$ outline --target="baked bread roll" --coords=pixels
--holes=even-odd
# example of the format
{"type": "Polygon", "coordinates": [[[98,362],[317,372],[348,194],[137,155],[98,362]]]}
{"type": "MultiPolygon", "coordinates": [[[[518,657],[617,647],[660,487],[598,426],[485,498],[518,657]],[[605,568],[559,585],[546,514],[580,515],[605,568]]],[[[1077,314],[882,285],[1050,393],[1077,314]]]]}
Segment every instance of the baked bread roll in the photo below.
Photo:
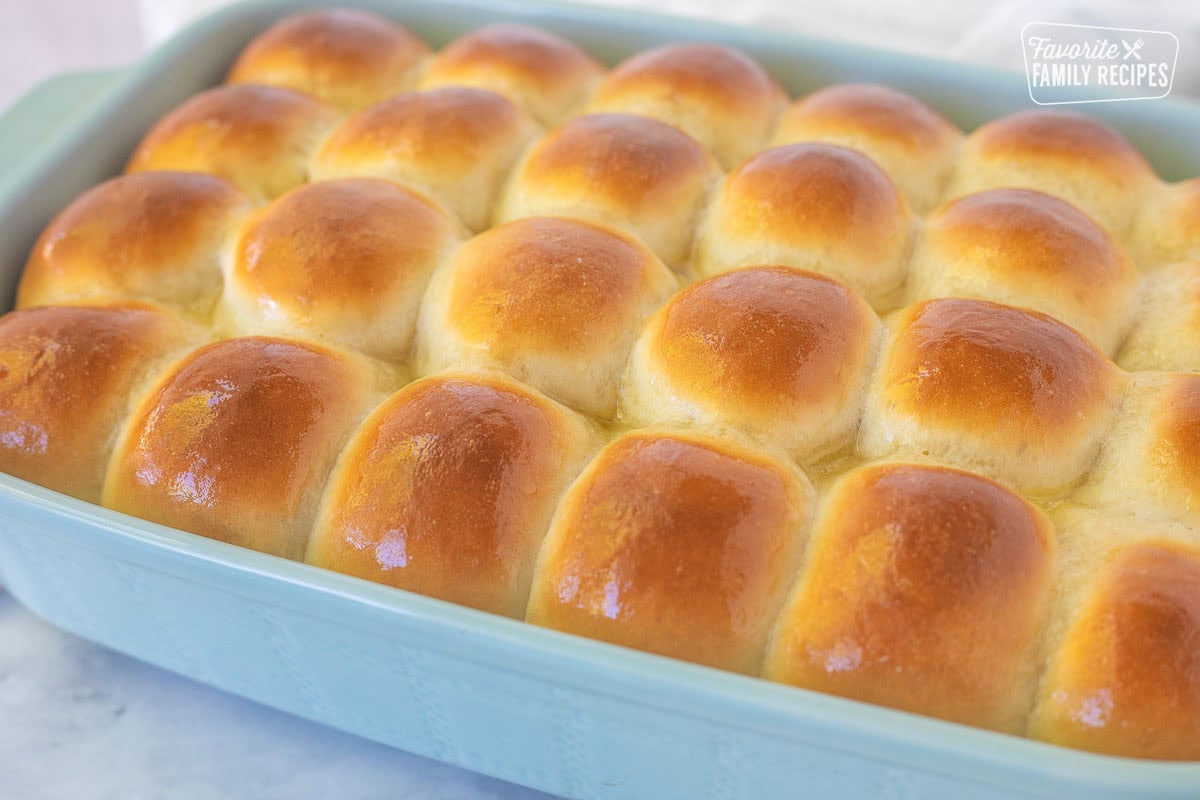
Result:
{"type": "Polygon", "coordinates": [[[1139,208],[1134,227],[1132,250],[1140,265],[1144,268],[1180,261],[1200,261],[1200,177],[1174,184],[1161,186],[1150,192],[1139,208]]]}
{"type": "Polygon", "coordinates": [[[866,405],[859,450],[870,459],[900,451],[932,456],[998,479],[1022,492],[1044,495],[1062,494],[1091,465],[1121,399],[1125,376],[1090,343],[1072,329],[1040,313],[978,300],[938,299],[907,307],[890,321],[891,333],[866,405]]]}
{"type": "Polygon", "coordinates": [[[725,442],[665,432],[637,431],[617,439],[598,455],[566,493],[539,556],[527,616],[529,622],[656,653],[742,672],[757,672],[771,619],[777,612],[800,556],[811,501],[808,480],[791,464],[725,442]]]}
{"type": "Polygon", "coordinates": [[[1041,311],[1075,328],[1107,354],[1112,354],[1124,336],[1138,273],[1121,245],[1093,220],[1063,200],[1033,190],[1009,188],[984,191],[945,203],[926,219],[912,261],[908,293],[911,302],[940,297],[975,297],[1041,311]]]}
{"type": "Polygon", "coordinates": [[[1073,620],[1062,645],[1051,660],[1029,728],[1030,736],[1065,746],[1137,758],[1200,760],[1200,601],[1200,547],[1167,540],[1149,540],[1121,546],[1106,559],[1073,620]]]}
{"type": "Polygon", "coordinates": [[[577,45],[550,32],[530,26],[511,23],[500,23],[483,26],[463,35],[442,49],[431,61],[422,80],[422,89],[449,86],[471,86],[497,92],[520,104],[542,125],[548,127],[558,124],[580,108],[603,75],[604,67],[577,45]]]}
{"type": "Polygon", "coordinates": [[[782,264],[828,275],[855,289],[877,308],[892,305],[904,280],[915,219],[906,201],[886,174],[866,156],[847,148],[822,144],[794,144],[773,148],[755,155],[727,176],[698,231],[695,261],[699,273],[710,276],[735,267],[763,264],[782,264]]]}
{"type": "Polygon", "coordinates": [[[238,221],[251,209],[249,199],[230,184],[214,176],[179,172],[143,172],[114,178],[84,193],[70,204],[44,229],[27,263],[18,288],[17,308],[81,301],[145,298],[200,316],[208,315],[223,288],[219,252],[238,221]]]}
{"type": "Polygon", "coordinates": [[[1158,179],[1144,157],[1111,126],[1076,112],[1040,108],[1021,111],[984,124],[967,137],[948,192],[950,198],[987,189],[1009,186],[1031,188],[1062,198],[1085,212],[1122,241],[1127,241],[1135,215],[1158,179]]]}
{"type": "Polygon", "coordinates": [[[616,409],[619,378],[644,320],[678,288],[676,276],[639,241],[617,231],[577,220],[550,217],[524,219],[497,227],[468,241],[459,250],[451,265],[434,275],[422,307],[418,331],[418,367],[423,374],[461,366],[498,367],[560,401],[596,416],[611,417],[616,409]]]}
{"type": "Polygon", "coordinates": [[[317,147],[341,120],[339,112],[311,95],[284,88],[251,84],[226,85],[197,94],[161,118],[138,145],[125,171],[167,170],[208,173],[227,179],[257,200],[269,200],[309,179],[308,163],[317,147]]]}
{"type": "Polygon", "coordinates": [[[144,380],[196,336],[171,315],[146,304],[103,306],[48,306],[12,312],[0,317],[0,471],[92,503],[98,502],[107,464],[119,428],[128,413],[131,399],[144,380]]]}
{"type": "Polygon", "coordinates": [[[1168,266],[1144,276],[1140,284],[1133,324],[1117,358],[1117,363],[1127,370],[1162,370],[1200,372],[1200,262],[1186,262],[1168,266]]]}
{"type": "Polygon", "coordinates": [[[870,465],[846,474],[831,490],[817,524],[807,566],[782,615],[765,663],[764,675],[772,680],[996,730],[1019,733],[1033,698],[1038,663],[1035,645],[1051,590],[1056,546],[1053,527],[1039,510],[1015,494],[978,475],[937,466],[891,463],[870,465]]]}
{"type": "Polygon", "coordinates": [[[649,321],[634,348],[622,401],[622,419],[637,424],[667,423],[713,429],[736,429],[767,445],[785,449],[802,464],[849,444],[856,430],[881,324],[869,305],[858,294],[828,278],[786,267],[751,267],[724,273],[690,286],[670,300],[649,321]]]}
{"type": "Polygon", "coordinates": [[[496,377],[455,373],[430,377],[404,387],[376,409],[354,435],[330,481],[307,556],[309,563],[472,607],[519,618],[524,616],[535,557],[561,493],[582,467],[596,438],[584,420],[533,390],[496,377]]]}
{"type": "Polygon", "coordinates": [[[312,165],[314,179],[321,180],[339,177],[374,176],[406,183],[426,192],[455,213],[473,232],[486,228],[503,183],[526,143],[536,134],[536,127],[516,105],[499,94],[479,89],[457,87],[401,94],[368,108],[349,119],[326,141],[312,165]]]}
{"type": "Polygon", "coordinates": [[[706,150],[680,130],[655,119],[629,114],[593,114],[572,119],[533,145],[515,171],[496,217],[497,223],[525,217],[562,215],[594,220],[635,234],[670,265],[689,260],[694,231],[711,189],[721,172],[706,150]]]}
{"type": "Polygon", "coordinates": [[[298,187],[257,212],[244,224],[237,239],[221,309],[222,327],[237,332],[269,333],[327,340],[385,360],[399,361],[407,357],[415,332],[418,307],[431,273],[450,258],[460,239],[460,226],[427,197],[400,185],[375,178],[353,178],[318,182],[298,187]]]}
{"type": "Polygon", "coordinates": [[[228,75],[228,83],[255,83],[282,86],[310,93],[350,113],[414,86],[421,66],[429,51],[425,43],[400,26],[374,13],[353,8],[325,8],[294,14],[284,18],[256,37],[241,53],[228,75]]]}
{"type": "Polygon", "coordinates": [[[616,67],[599,86],[588,105],[589,112],[626,112],[653,117],[680,128],[710,150],[725,169],[731,169],[765,145],[786,102],[786,94],[762,67],[740,50],[715,43],[690,42],[664,45],[631,56],[616,67]]]}
{"type": "Polygon", "coordinates": [[[839,84],[819,89],[794,102],[781,116],[773,138],[774,145],[802,142],[824,142],[856,149],[868,156],[884,169],[905,195],[911,206],[919,213],[927,213],[940,201],[963,139],[962,132],[935,110],[911,95],[878,84],[839,84]]]}
{"type": "Polygon", "coordinates": [[[374,366],[355,356],[304,343],[264,337],[227,339],[199,348],[177,363],[142,399],[116,447],[103,489],[103,504],[115,510],[219,540],[292,559],[302,559],[325,481],[348,435],[378,399],[385,377],[374,366]]]}

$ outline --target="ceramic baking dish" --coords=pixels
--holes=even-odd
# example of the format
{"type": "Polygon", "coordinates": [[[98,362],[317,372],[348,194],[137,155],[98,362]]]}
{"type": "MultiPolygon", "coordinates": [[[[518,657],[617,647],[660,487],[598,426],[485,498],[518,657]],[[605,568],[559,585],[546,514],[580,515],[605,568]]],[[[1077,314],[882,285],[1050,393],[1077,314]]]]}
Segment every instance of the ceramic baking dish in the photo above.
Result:
{"type": "MultiPolygon", "coordinates": [[[[522,784],[575,798],[821,798],[1200,797],[1200,764],[1155,763],[1092,755],[782,686],[549,631],[239,548],[124,516],[0,474],[0,579],[22,604],[69,631],[205,683],[362,736],[522,784]]],[[[0,121],[0,299],[9,309],[23,261],[41,227],[79,191],[118,172],[134,144],[155,119],[183,98],[218,81],[240,47],[277,17],[310,3],[269,0],[235,7],[194,25],[132,70],[59,77],[31,93],[0,121]]],[[[396,19],[435,46],[487,21],[518,19],[561,32],[610,63],[635,50],[676,39],[712,39],[739,46],[759,59],[793,93],[840,80],[876,80],[916,93],[965,127],[1029,105],[1024,76],[768,32],[635,13],[537,2],[395,0],[362,4],[396,19]]],[[[1117,125],[1170,180],[1200,173],[1200,106],[1160,101],[1095,105],[1088,110],[1117,125]]]]}

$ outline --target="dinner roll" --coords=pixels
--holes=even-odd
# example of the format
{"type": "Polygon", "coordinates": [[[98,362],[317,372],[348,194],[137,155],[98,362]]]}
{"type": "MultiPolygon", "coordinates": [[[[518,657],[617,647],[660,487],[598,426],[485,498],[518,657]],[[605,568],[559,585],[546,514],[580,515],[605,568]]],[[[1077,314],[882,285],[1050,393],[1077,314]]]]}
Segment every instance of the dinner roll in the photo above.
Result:
{"type": "Polygon", "coordinates": [[[316,148],[341,120],[336,109],[305,93],[279,87],[248,84],[222,86],[197,94],[160,119],[142,140],[130,160],[125,171],[174,170],[214,174],[228,180],[258,200],[269,200],[309,179],[308,163],[316,148]]]}
{"type": "Polygon", "coordinates": [[[1174,184],[1162,185],[1151,191],[1139,209],[1134,225],[1133,240],[1133,252],[1143,269],[1178,261],[1200,261],[1200,177],[1174,184]]]}
{"type": "Polygon", "coordinates": [[[786,267],[752,267],[724,273],[688,287],[669,301],[649,321],[634,348],[622,403],[623,419],[637,424],[670,423],[720,429],[734,427],[766,444],[785,449],[803,463],[850,443],[857,426],[881,323],[866,302],[853,291],[828,278],[786,267]]]}
{"type": "Polygon", "coordinates": [[[293,14],[284,18],[255,38],[242,52],[229,73],[228,82],[270,84],[309,92],[349,113],[412,87],[429,48],[424,43],[405,29],[374,13],[352,8],[327,8],[293,14]]]}
{"type": "Polygon", "coordinates": [[[717,165],[705,149],[680,130],[651,118],[627,114],[594,114],[572,119],[534,144],[514,174],[497,215],[497,222],[532,216],[563,215],[595,220],[636,234],[665,261],[674,265],[689,259],[695,225],[711,188],[720,175],[717,165]]]}
{"type": "Polygon", "coordinates": [[[1137,758],[1200,760],[1200,547],[1153,539],[1121,547],[1108,557],[1069,628],[1065,641],[1052,659],[1028,730],[1031,736],[1065,746],[1137,758]]]}
{"type": "Polygon", "coordinates": [[[448,86],[473,86],[502,94],[524,107],[541,124],[548,127],[559,123],[581,107],[604,73],[602,65],[577,45],[550,32],[523,24],[500,23],[483,26],[465,34],[442,49],[432,60],[422,80],[422,89],[448,86]]]}
{"type": "Polygon", "coordinates": [[[236,224],[250,209],[249,199],[230,184],[214,176],[181,172],[143,172],[114,178],[84,193],[65,208],[43,231],[27,263],[18,288],[18,308],[83,300],[147,298],[198,315],[209,314],[223,287],[218,254],[236,224]]]}
{"type": "Polygon", "coordinates": [[[1037,312],[977,300],[941,299],[915,304],[898,313],[891,323],[892,333],[866,404],[860,448],[866,457],[879,458],[898,450],[932,456],[995,477],[1023,492],[1048,495],[1062,492],[1090,466],[1121,398],[1124,375],[1085,339],[1069,327],[1037,312]]]}
{"type": "Polygon", "coordinates": [[[731,169],[763,146],[771,134],[777,118],[786,103],[786,94],[762,67],[740,50],[715,43],[688,42],[669,44],[643,51],[630,57],[617,66],[600,85],[588,105],[591,112],[612,111],[634,113],[656,118],[682,129],[711,151],[724,168],[731,169]]]}
{"type": "Polygon", "coordinates": [[[677,658],[743,672],[757,672],[770,624],[782,601],[799,558],[811,502],[808,480],[794,466],[719,440],[653,431],[636,431],[619,438],[602,451],[571,486],[560,505],[538,560],[527,616],[532,623],[677,658]]]}
{"type": "Polygon", "coordinates": [[[1041,108],[1020,111],[984,124],[967,137],[947,195],[955,197],[985,189],[1010,186],[1032,188],[1062,198],[1081,209],[1118,238],[1126,240],[1136,212],[1156,182],[1155,173],[1143,156],[1113,128],[1084,114],[1041,108]]]}
{"type": "Polygon", "coordinates": [[[773,138],[774,145],[802,142],[825,142],[859,150],[871,158],[885,170],[919,213],[926,213],[939,202],[963,139],[961,131],[935,110],[911,95],[878,84],[839,84],[819,89],[796,101],[782,114],[773,138]]]}
{"type": "Polygon", "coordinates": [[[148,305],[132,304],[108,306],[47,306],[11,312],[0,317],[0,471],[92,503],[99,502],[101,486],[118,430],[129,411],[132,395],[144,380],[189,343],[192,333],[170,314],[148,305]]]}
{"type": "Polygon", "coordinates": [[[455,373],[430,377],[404,387],[376,409],[355,434],[331,478],[307,556],[308,563],[473,607],[518,618],[524,615],[535,557],[561,493],[582,467],[593,446],[594,435],[583,419],[533,390],[496,377],[455,373]]]}
{"type": "Polygon", "coordinates": [[[644,320],[678,288],[677,278],[640,241],[614,230],[568,218],[530,218],[505,224],[473,238],[460,248],[449,268],[438,271],[431,282],[418,321],[418,363],[423,374],[459,366],[497,366],[564,403],[594,415],[609,417],[615,412],[620,375],[644,320]]]}
{"type": "Polygon", "coordinates": [[[765,662],[764,675],[772,680],[1001,731],[1018,732],[1033,698],[1037,667],[1035,643],[1050,592],[1054,569],[1055,539],[1052,525],[1034,506],[997,484],[974,474],[937,466],[889,463],[870,465],[847,474],[833,487],[818,521],[806,570],[787,604],[765,662]]]}
{"type": "Polygon", "coordinates": [[[457,87],[401,94],[370,107],[349,119],[332,135],[315,158],[312,175],[317,179],[357,176],[374,176],[407,183],[425,191],[454,212],[472,231],[486,228],[505,178],[527,142],[535,135],[536,127],[517,106],[503,96],[485,90],[457,87]]]}
{"type": "Polygon", "coordinates": [[[1200,260],[1168,266],[1147,275],[1142,279],[1133,324],[1117,358],[1117,363],[1128,370],[1166,370],[1200,372],[1200,260]]]}
{"type": "Polygon", "coordinates": [[[102,503],[116,510],[193,533],[292,559],[302,558],[325,481],[351,429],[377,400],[382,376],[363,359],[310,344],[274,338],[252,337],[222,340],[197,349],[174,366],[141,401],[116,448],[104,486],[102,503]]]}
{"type": "Polygon", "coordinates": [[[1088,216],[1062,200],[1037,191],[1011,188],[984,191],[948,202],[926,219],[911,265],[908,295],[912,301],[951,296],[987,299],[1041,311],[1075,328],[1107,354],[1112,353],[1124,336],[1138,273],[1120,244],[1088,216]]]}
{"type": "Polygon", "coordinates": [[[434,268],[449,259],[459,240],[459,225],[425,196],[394,183],[373,178],[349,178],[312,183],[296,188],[249,218],[238,236],[221,313],[224,327],[239,332],[258,332],[326,339],[385,360],[398,361],[407,357],[414,336],[419,302],[434,268]]]}
{"type": "Polygon", "coordinates": [[[822,144],[793,144],[770,149],[755,155],[727,176],[698,231],[695,261],[700,274],[712,275],[731,268],[760,264],[783,264],[829,275],[859,291],[877,308],[891,305],[904,279],[915,218],[899,191],[883,171],[863,154],[841,147],[822,144]]]}

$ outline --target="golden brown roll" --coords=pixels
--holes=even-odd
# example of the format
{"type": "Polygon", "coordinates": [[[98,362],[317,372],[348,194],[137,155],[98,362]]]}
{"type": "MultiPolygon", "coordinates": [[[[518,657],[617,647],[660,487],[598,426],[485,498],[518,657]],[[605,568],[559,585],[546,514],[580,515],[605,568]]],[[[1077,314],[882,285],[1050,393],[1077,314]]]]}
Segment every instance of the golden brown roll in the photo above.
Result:
{"type": "Polygon", "coordinates": [[[698,231],[695,261],[700,274],[711,275],[736,267],[760,264],[782,264],[829,275],[857,290],[878,308],[892,304],[903,281],[915,219],[906,201],[886,174],[866,156],[847,148],[822,144],[794,144],[773,148],[755,155],[727,176],[698,231]]]}
{"type": "Polygon", "coordinates": [[[620,376],[643,321],[679,287],[676,277],[642,242],[614,230],[577,220],[550,217],[519,220],[478,235],[461,247],[450,266],[433,277],[420,314],[418,332],[418,363],[423,374],[461,366],[493,366],[586,413],[608,417],[615,411],[620,376]]]}
{"type": "Polygon", "coordinates": [[[856,431],[880,327],[879,319],[859,295],[831,279],[786,267],[752,267],[724,273],[693,285],[676,295],[651,318],[634,348],[622,401],[622,418],[635,424],[668,423],[717,429],[735,428],[766,444],[786,450],[803,463],[848,444],[856,431]]]}
{"type": "Polygon", "coordinates": [[[1200,372],[1200,262],[1192,261],[1167,266],[1146,275],[1142,280],[1134,310],[1134,321],[1117,357],[1117,363],[1127,370],[1162,370],[1200,372]]]}
{"type": "Polygon", "coordinates": [[[1033,698],[1037,664],[1036,639],[1050,594],[1056,547],[1053,527],[1040,511],[1017,495],[980,476],[945,467],[890,463],[866,466],[844,476],[831,491],[818,521],[807,566],[782,615],[765,662],[764,676],[772,680],[996,730],[1018,732],[1033,698]]]}
{"type": "Polygon", "coordinates": [[[450,258],[459,241],[459,226],[427,197],[393,182],[372,178],[352,178],[317,182],[296,188],[253,215],[242,228],[235,247],[220,315],[223,326],[237,332],[271,333],[329,340],[385,360],[398,361],[407,357],[414,336],[419,303],[433,270],[450,258]]]}
{"type": "Polygon", "coordinates": [[[514,23],[499,23],[480,27],[460,37],[441,50],[431,61],[422,80],[422,89],[449,86],[471,86],[503,94],[526,109],[544,126],[549,127],[557,124],[579,109],[603,75],[603,66],[576,44],[542,29],[514,23]]]}
{"type": "Polygon", "coordinates": [[[825,142],[859,150],[871,158],[887,172],[918,213],[925,213],[938,204],[962,143],[962,132],[935,110],[911,95],[878,84],[839,84],[819,89],[793,103],[781,116],[773,138],[774,145],[802,142],[825,142]]]}
{"type": "Polygon", "coordinates": [[[745,450],[727,441],[639,430],[619,438],[601,452],[564,496],[538,559],[527,616],[532,623],[677,658],[743,672],[757,672],[770,623],[782,602],[800,555],[811,502],[809,482],[793,465],[745,450]]]}
{"type": "Polygon", "coordinates": [[[496,216],[497,223],[525,217],[559,215],[590,219],[626,230],[638,236],[667,263],[676,264],[689,260],[694,230],[709,193],[721,172],[706,150],[680,130],[657,120],[630,114],[594,114],[572,119],[533,145],[514,173],[496,216]]]}
{"type": "Polygon", "coordinates": [[[774,80],[751,58],[737,49],[713,43],[690,42],[664,45],[638,53],[619,64],[600,85],[587,106],[590,112],[610,111],[635,113],[659,119],[683,130],[709,149],[725,169],[731,169],[763,146],[786,102],[786,95],[774,80]]]}
{"type": "Polygon", "coordinates": [[[1032,188],[1065,199],[1094,218],[1100,224],[1124,242],[1128,237],[1135,214],[1156,182],[1155,174],[1142,155],[1111,126],[1079,113],[1042,108],[1020,111],[987,123],[967,137],[947,195],[955,197],[986,189],[1010,186],[1032,188]]]}
{"type": "Polygon", "coordinates": [[[90,502],[98,502],[109,456],[136,389],[194,336],[171,315],[148,305],[132,304],[108,306],[48,306],[12,312],[0,317],[0,471],[90,502]]]}
{"type": "Polygon", "coordinates": [[[1030,736],[1066,746],[1127,757],[1200,761],[1200,548],[1175,542],[1151,540],[1119,547],[1107,558],[1050,665],[1029,727],[1030,736]]]}
{"type": "Polygon", "coordinates": [[[1185,261],[1200,261],[1200,177],[1178,183],[1158,186],[1150,192],[1139,209],[1134,224],[1132,251],[1140,266],[1146,269],[1163,264],[1185,261]]]}
{"type": "Polygon", "coordinates": [[[69,204],[43,231],[22,273],[17,296],[17,308],[80,301],[147,298],[200,316],[209,313],[223,288],[219,252],[238,221],[250,210],[249,200],[233,186],[215,176],[178,172],[145,172],[116,177],[88,191],[69,204]]]}
{"type": "Polygon", "coordinates": [[[454,212],[470,229],[477,231],[486,228],[503,183],[526,143],[536,135],[536,127],[517,106],[503,96],[485,90],[457,87],[405,93],[375,104],[347,120],[326,142],[313,162],[313,178],[320,180],[339,177],[374,176],[406,183],[425,191],[454,212]]]}
{"type": "Polygon", "coordinates": [[[302,559],[325,481],[349,433],[378,398],[382,376],[363,359],[310,344],[274,338],[252,337],[219,341],[197,349],[180,361],[144,396],[119,441],[105,481],[102,502],[110,508],[179,529],[288,558],[302,559]]]}
{"type": "Polygon", "coordinates": [[[414,86],[421,66],[429,51],[425,43],[400,26],[372,12],[348,8],[327,8],[293,14],[284,18],[256,37],[242,52],[229,73],[228,82],[278,85],[310,93],[349,113],[414,86]]]}
{"type": "Polygon", "coordinates": [[[1088,216],[1066,202],[1038,191],[1008,188],[983,191],[947,202],[926,219],[911,263],[908,295],[910,302],[939,297],[970,297],[996,301],[1041,311],[1075,328],[1106,353],[1111,355],[1125,334],[1138,273],[1121,245],[1088,216]]]}
{"type": "Polygon", "coordinates": [[[978,300],[942,299],[909,306],[890,322],[892,333],[866,404],[860,448],[866,457],[877,458],[899,451],[928,455],[995,477],[1023,492],[1051,495],[1063,491],[1090,466],[1121,398],[1125,376],[1091,344],[1072,329],[1040,313],[978,300]]]}
{"type": "Polygon", "coordinates": [[[583,419],[533,390],[496,377],[453,373],[427,378],[406,386],[381,405],[355,433],[330,481],[307,555],[308,563],[480,609],[516,617],[523,617],[536,555],[560,496],[593,449],[594,435],[583,419]]]}
{"type": "Polygon", "coordinates": [[[309,179],[308,165],[314,151],[341,119],[336,109],[308,94],[285,88],[252,84],[222,86],[197,94],[160,119],[142,140],[130,159],[125,171],[168,170],[208,173],[224,178],[259,200],[269,200],[309,179]]]}

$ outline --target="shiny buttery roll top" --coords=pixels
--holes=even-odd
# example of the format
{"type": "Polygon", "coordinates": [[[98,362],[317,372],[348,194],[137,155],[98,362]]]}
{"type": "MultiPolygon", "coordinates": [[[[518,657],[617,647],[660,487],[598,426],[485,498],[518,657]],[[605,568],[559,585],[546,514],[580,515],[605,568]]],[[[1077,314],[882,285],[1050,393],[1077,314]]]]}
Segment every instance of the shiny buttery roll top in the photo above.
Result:
{"type": "Polygon", "coordinates": [[[1024,493],[1057,494],[1068,488],[1092,463],[1121,398],[1125,376],[1089,342],[1072,329],[1040,313],[979,300],[941,299],[920,303],[900,311],[890,322],[891,332],[867,402],[859,446],[864,456],[875,459],[897,451],[932,456],[994,477],[1024,493]]]}
{"type": "Polygon", "coordinates": [[[881,324],[869,305],[855,292],[828,278],[786,267],[752,267],[724,273],[690,286],[671,299],[649,321],[634,348],[622,401],[622,419],[636,424],[671,423],[718,429],[734,427],[767,445],[784,449],[804,463],[849,443],[856,430],[881,324]]]}
{"type": "Polygon", "coordinates": [[[453,87],[401,94],[367,108],[346,121],[325,143],[312,164],[314,180],[354,176],[374,176],[406,183],[425,191],[450,209],[474,232],[487,227],[504,180],[527,142],[535,136],[537,128],[519,107],[500,94],[475,88],[453,87]]]}
{"type": "Polygon", "coordinates": [[[593,448],[594,435],[582,418],[527,387],[495,377],[454,373],[426,378],[403,388],[377,409],[357,431],[331,478],[306,559],[312,564],[465,605],[518,618],[524,615],[535,558],[561,493],[578,472],[593,448]]]}
{"type": "Polygon", "coordinates": [[[782,615],[765,663],[764,675],[773,680],[997,730],[1019,732],[1031,704],[1037,676],[1036,641],[1052,586],[1056,545],[1052,526],[1039,510],[1015,494],[983,477],[944,467],[888,463],[865,466],[841,478],[827,498],[815,530],[808,563],[782,615]]]}
{"type": "Polygon", "coordinates": [[[1200,177],[1164,186],[1151,193],[1139,210],[1133,236],[1132,252],[1143,268],[1179,261],[1200,261],[1200,177]]]}
{"type": "Polygon", "coordinates": [[[229,73],[228,82],[278,85],[310,93],[349,113],[412,87],[428,51],[426,44],[403,28],[376,14],[352,8],[328,8],[294,14],[284,18],[256,37],[242,52],[229,73]]]}
{"type": "Polygon", "coordinates": [[[1133,316],[1134,322],[1116,360],[1126,370],[1159,370],[1200,372],[1200,261],[1190,261],[1164,267],[1144,276],[1141,282],[1133,316]]]}
{"type": "Polygon", "coordinates": [[[757,672],[768,631],[798,564],[810,509],[811,489],[806,478],[791,464],[725,442],[681,434],[636,430],[608,445],[574,482],[561,503],[539,557],[526,620],[536,624],[665,655],[742,672],[757,672]]]}
{"type": "Polygon", "coordinates": [[[428,198],[396,183],[374,178],[351,178],[317,182],[296,188],[256,213],[244,225],[237,240],[226,290],[221,302],[221,326],[240,332],[258,332],[326,339],[385,360],[398,361],[407,357],[414,336],[419,302],[434,269],[449,259],[460,238],[459,225],[428,198]]]}
{"type": "Polygon", "coordinates": [[[1129,757],[1200,761],[1200,548],[1178,542],[1150,540],[1122,546],[1109,555],[1070,625],[1064,642],[1051,660],[1028,731],[1030,736],[1066,746],[1129,757]]]}
{"type": "Polygon", "coordinates": [[[666,262],[674,265],[689,260],[695,227],[710,190],[721,174],[716,163],[704,148],[682,131],[652,118],[629,114],[592,114],[570,120],[533,145],[515,171],[496,215],[497,222],[532,216],[562,215],[594,220],[629,231],[639,237],[666,262]]]}
{"type": "Polygon", "coordinates": [[[781,116],[773,138],[774,145],[802,142],[822,142],[840,145],[861,151],[881,166],[898,186],[917,213],[926,213],[939,202],[959,151],[963,137],[962,132],[936,111],[916,98],[886,86],[871,84],[839,84],[819,89],[793,103],[781,116]]]}
{"type": "Polygon", "coordinates": [[[114,178],[84,193],[67,206],[43,231],[28,260],[18,289],[17,308],[82,300],[150,299],[196,315],[207,315],[223,289],[219,254],[236,223],[251,209],[249,199],[230,184],[212,175],[181,172],[143,172],[114,178]]]}
{"type": "Polygon", "coordinates": [[[310,95],[286,88],[253,84],[219,86],[193,96],[160,119],[138,145],[125,171],[168,170],[209,173],[226,179],[257,200],[269,200],[309,179],[309,162],[314,151],[342,118],[337,109],[310,95]]]}
{"type": "Polygon", "coordinates": [[[893,305],[904,278],[916,218],[890,178],[865,155],[843,147],[823,144],[794,144],[771,148],[752,157],[727,176],[698,231],[695,260],[699,273],[710,276],[734,267],[762,264],[782,264],[829,275],[857,290],[877,308],[893,305]]]}
{"type": "Polygon", "coordinates": [[[1063,200],[1034,190],[1009,188],[983,191],[947,202],[926,219],[911,264],[907,294],[911,302],[940,297],[973,297],[1029,308],[1049,315],[1075,328],[1107,354],[1112,354],[1124,336],[1138,272],[1120,244],[1091,218],[1063,200]]]}
{"type": "Polygon", "coordinates": [[[550,32],[522,24],[500,23],[480,27],[451,42],[432,59],[422,79],[422,89],[449,86],[473,86],[503,94],[529,111],[540,124],[549,127],[561,122],[580,108],[604,73],[603,66],[577,45],[550,32]]]}
{"type": "Polygon", "coordinates": [[[1093,118],[1072,112],[1031,108],[986,123],[968,136],[946,196],[955,197],[985,189],[1014,186],[1030,188],[1063,198],[1092,217],[1117,238],[1127,242],[1136,213],[1155,186],[1157,177],[1142,155],[1113,128],[1093,118]]]}
{"type": "Polygon", "coordinates": [[[196,335],[168,313],[149,305],[129,304],[106,306],[47,306],[11,312],[0,317],[0,471],[92,503],[99,501],[105,471],[119,431],[137,389],[172,357],[191,344],[196,335]]]}
{"type": "Polygon", "coordinates": [[[675,275],[639,241],[615,230],[567,218],[548,217],[518,220],[479,234],[461,247],[451,264],[434,275],[421,310],[418,331],[418,365],[423,374],[459,366],[497,366],[559,401],[596,416],[611,417],[616,408],[620,377],[643,321],[679,287],[675,275]]]}
{"type": "Polygon", "coordinates": [[[259,337],[222,340],[195,350],[171,369],[143,398],[115,451],[103,491],[103,503],[110,508],[201,535],[293,559],[303,558],[321,492],[335,460],[351,430],[378,399],[384,377],[375,366],[354,355],[296,341],[259,337]]]}
{"type": "Polygon", "coordinates": [[[710,150],[724,168],[730,169],[763,146],[770,136],[779,115],[786,103],[786,95],[774,80],[751,58],[737,49],[717,44],[692,42],[668,44],[633,55],[617,66],[600,85],[587,106],[590,112],[612,111],[635,113],[655,118],[680,128],[710,150]]]}

